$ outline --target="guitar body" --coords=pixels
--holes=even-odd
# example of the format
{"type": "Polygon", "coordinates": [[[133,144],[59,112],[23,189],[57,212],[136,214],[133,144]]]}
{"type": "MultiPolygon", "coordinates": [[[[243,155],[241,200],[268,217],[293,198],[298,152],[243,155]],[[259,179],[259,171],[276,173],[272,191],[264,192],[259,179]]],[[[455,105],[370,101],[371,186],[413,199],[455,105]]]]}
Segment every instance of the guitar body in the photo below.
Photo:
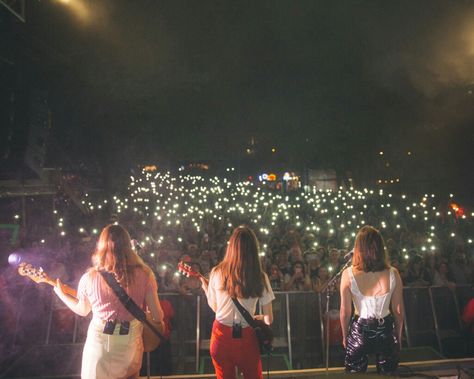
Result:
{"type": "Polygon", "coordinates": [[[271,352],[272,348],[272,344],[274,336],[271,327],[262,320],[254,319],[254,328],[257,338],[259,342],[260,348],[262,354],[266,353],[271,352]]]}
{"type": "MultiPolygon", "coordinates": [[[[144,352],[149,352],[153,351],[158,348],[161,341],[160,337],[156,334],[143,322],[143,333],[142,335],[144,347],[144,352]]],[[[162,334],[164,334],[166,329],[164,323],[154,321],[150,312],[146,312],[146,317],[149,322],[162,334]]]]}

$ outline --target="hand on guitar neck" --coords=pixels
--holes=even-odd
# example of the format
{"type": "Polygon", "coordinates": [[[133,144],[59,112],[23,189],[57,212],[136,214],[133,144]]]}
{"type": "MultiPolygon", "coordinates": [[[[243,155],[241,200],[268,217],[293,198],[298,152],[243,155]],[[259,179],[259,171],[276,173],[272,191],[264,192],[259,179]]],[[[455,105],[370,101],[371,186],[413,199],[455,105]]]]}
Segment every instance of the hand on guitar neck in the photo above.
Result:
{"type": "Polygon", "coordinates": [[[41,267],[37,268],[27,263],[21,263],[18,268],[18,272],[21,276],[25,276],[37,283],[46,283],[54,287],[58,287],[61,292],[67,295],[77,298],[77,291],[63,283],[58,279],[54,280],[48,276],[48,275],[41,267]]]}
{"type": "Polygon", "coordinates": [[[205,278],[202,274],[195,270],[189,265],[182,261],[178,263],[178,270],[179,272],[187,277],[192,277],[190,276],[198,277],[201,281],[203,289],[207,294],[208,284],[209,282],[207,278],[205,278]]]}

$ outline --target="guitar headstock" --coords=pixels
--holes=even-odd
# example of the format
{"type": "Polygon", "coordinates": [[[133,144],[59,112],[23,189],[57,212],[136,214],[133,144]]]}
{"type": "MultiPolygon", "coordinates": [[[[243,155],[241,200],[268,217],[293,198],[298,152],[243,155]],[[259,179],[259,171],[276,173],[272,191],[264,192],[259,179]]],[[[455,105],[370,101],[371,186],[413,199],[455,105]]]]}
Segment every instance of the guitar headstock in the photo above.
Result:
{"type": "Polygon", "coordinates": [[[37,268],[28,263],[21,263],[18,268],[18,273],[22,276],[26,276],[35,282],[38,283],[46,282],[47,283],[51,281],[51,280],[47,274],[43,270],[41,267],[37,268]]]}
{"type": "Polygon", "coordinates": [[[201,277],[201,274],[193,269],[191,266],[182,261],[178,263],[178,271],[182,274],[187,277],[193,276],[197,277],[201,277]]]}

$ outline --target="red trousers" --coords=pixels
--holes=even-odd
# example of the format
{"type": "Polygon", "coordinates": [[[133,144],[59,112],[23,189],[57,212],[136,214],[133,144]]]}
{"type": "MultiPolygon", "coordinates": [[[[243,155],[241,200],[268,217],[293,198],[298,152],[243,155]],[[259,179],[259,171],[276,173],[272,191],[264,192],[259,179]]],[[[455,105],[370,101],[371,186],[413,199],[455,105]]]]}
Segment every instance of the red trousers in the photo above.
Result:
{"type": "Polygon", "coordinates": [[[210,353],[216,373],[217,379],[235,379],[235,367],[239,368],[245,379],[262,379],[262,366],[259,348],[256,336],[252,327],[248,327],[242,328],[242,338],[232,338],[232,327],[226,326],[214,320],[211,338],[210,347],[210,353]]]}

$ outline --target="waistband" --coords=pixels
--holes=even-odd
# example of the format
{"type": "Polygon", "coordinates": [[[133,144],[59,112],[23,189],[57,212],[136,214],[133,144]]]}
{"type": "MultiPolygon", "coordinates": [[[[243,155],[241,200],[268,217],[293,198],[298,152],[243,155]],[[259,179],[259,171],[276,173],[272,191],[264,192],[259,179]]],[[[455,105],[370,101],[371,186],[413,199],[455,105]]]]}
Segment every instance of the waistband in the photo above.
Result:
{"type": "MultiPolygon", "coordinates": [[[[214,320],[213,325],[217,326],[215,327],[229,328],[227,329],[232,330],[232,327],[234,326],[230,325],[230,326],[223,323],[217,320],[214,320]]],[[[242,324],[242,330],[253,330],[253,328],[248,325],[244,326],[242,324]]]]}
{"type": "MultiPolygon", "coordinates": [[[[104,320],[97,317],[93,317],[92,320],[95,324],[101,325],[105,325],[108,320],[104,320]]],[[[138,323],[142,323],[137,319],[134,319],[130,321],[122,320],[123,321],[117,320],[116,321],[116,325],[121,325],[122,322],[128,322],[131,324],[129,325],[134,325],[138,323]]],[[[113,321],[112,319],[111,321],[113,321]]]]}
{"type": "Polygon", "coordinates": [[[357,315],[354,316],[353,320],[359,324],[363,325],[372,326],[380,326],[385,324],[386,323],[390,323],[394,321],[394,317],[390,314],[383,318],[372,317],[370,318],[361,318],[357,315]]]}

